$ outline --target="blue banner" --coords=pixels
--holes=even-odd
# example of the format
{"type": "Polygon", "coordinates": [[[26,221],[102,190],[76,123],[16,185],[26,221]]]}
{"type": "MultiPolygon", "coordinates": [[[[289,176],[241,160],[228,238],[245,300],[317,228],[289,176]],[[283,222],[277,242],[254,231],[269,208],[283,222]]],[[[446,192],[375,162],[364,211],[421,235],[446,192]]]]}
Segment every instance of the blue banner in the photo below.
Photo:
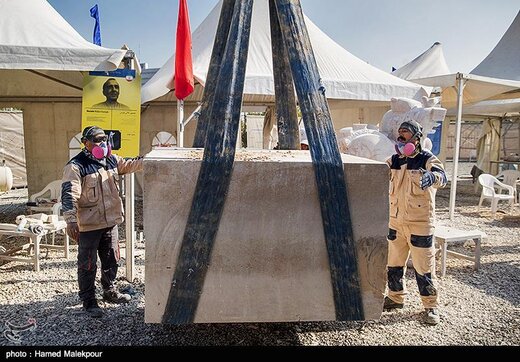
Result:
{"type": "Polygon", "coordinates": [[[432,142],[432,146],[433,144],[432,150],[431,150],[434,155],[438,156],[441,150],[442,129],[442,124],[441,122],[438,126],[434,127],[435,133],[431,134],[428,134],[427,136],[432,142]]]}
{"type": "Polygon", "coordinates": [[[93,35],[93,43],[97,45],[102,46],[101,45],[100,22],[99,17],[98,5],[96,3],[90,10],[90,16],[94,18],[95,19],[95,23],[93,35]]]}

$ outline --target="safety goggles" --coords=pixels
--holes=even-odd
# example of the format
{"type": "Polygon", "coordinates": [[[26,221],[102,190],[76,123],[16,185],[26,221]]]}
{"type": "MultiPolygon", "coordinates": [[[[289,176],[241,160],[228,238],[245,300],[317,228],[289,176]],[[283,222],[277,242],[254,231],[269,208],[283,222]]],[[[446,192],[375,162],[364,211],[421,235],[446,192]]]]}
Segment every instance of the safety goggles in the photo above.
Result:
{"type": "Polygon", "coordinates": [[[106,135],[102,135],[104,136],[98,136],[90,138],[89,138],[91,142],[96,143],[106,142],[108,138],[106,135]]]}

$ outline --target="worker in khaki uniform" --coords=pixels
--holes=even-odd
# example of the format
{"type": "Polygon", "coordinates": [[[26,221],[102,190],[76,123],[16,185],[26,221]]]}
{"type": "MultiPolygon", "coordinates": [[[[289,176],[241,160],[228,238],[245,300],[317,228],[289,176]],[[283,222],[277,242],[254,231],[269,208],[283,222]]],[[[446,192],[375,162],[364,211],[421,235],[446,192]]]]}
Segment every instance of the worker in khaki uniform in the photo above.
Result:
{"type": "Polygon", "coordinates": [[[111,153],[111,144],[102,128],[91,126],[84,129],[82,135],[82,141],[85,146],[83,150],[69,161],[64,169],[62,181],[62,207],[64,218],[67,224],[67,232],[70,237],[78,242],[78,273],[79,295],[85,310],[90,316],[97,318],[101,317],[103,313],[97,303],[95,292],[95,282],[97,267],[97,253],[101,262],[101,284],[103,288],[103,300],[113,303],[122,303],[131,301],[130,295],[119,292],[114,285],[116,277],[120,255],[118,233],[118,226],[123,220],[123,208],[122,201],[119,195],[119,175],[142,170],[143,163],[141,158],[125,159],[111,153]]]}
{"type": "Polygon", "coordinates": [[[408,258],[411,252],[418,288],[425,311],[424,323],[437,324],[440,320],[438,309],[438,294],[433,282],[432,276],[435,272],[435,249],[433,242],[435,211],[435,199],[436,189],[447,185],[447,178],[442,164],[437,157],[428,151],[421,148],[422,127],[414,120],[404,121],[400,126],[396,149],[397,153],[387,160],[391,170],[389,196],[390,206],[388,244],[388,263],[387,267],[388,283],[388,293],[384,301],[384,307],[386,311],[403,308],[406,291],[404,277],[408,258]]]}

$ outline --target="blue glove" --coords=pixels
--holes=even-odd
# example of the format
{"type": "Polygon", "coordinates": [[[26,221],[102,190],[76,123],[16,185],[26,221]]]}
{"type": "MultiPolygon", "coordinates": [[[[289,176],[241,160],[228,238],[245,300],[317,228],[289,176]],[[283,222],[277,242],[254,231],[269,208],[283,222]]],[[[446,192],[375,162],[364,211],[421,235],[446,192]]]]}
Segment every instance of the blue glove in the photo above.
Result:
{"type": "Polygon", "coordinates": [[[430,171],[425,170],[421,168],[420,170],[422,174],[421,177],[420,182],[420,186],[423,190],[433,185],[434,184],[436,179],[434,174],[430,171]]]}

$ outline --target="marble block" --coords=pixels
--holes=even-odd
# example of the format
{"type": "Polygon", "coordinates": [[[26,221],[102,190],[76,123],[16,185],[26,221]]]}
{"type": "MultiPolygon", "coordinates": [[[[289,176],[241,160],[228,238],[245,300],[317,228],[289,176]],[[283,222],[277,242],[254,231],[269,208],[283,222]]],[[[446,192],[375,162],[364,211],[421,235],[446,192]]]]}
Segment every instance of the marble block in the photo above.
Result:
{"type": "MultiPolygon", "coordinates": [[[[229,191],[194,319],[194,323],[317,321],[336,320],[328,256],[324,235],[314,171],[309,151],[237,150],[229,191]]],[[[151,151],[144,159],[144,230],[146,239],[145,282],[145,322],[150,323],[161,323],[169,293],[201,163],[203,150],[165,148],[151,151]]],[[[365,319],[380,319],[386,280],[389,172],[387,164],[342,154],[359,269],[365,319]]]]}

